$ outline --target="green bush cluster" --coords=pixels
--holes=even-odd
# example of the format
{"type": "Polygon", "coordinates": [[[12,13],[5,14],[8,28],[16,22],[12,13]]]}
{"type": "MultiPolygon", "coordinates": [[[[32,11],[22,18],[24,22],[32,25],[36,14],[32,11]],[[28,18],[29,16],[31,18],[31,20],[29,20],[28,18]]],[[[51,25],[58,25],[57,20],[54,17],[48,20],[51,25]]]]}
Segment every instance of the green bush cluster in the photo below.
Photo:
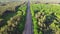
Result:
{"type": "Polygon", "coordinates": [[[20,6],[16,9],[17,11],[16,12],[12,12],[7,14],[3,16],[0,16],[1,19],[0,24],[2,24],[0,28],[0,34],[22,34],[22,33],[24,29],[25,22],[26,12],[26,3],[20,6]],[[3,20],[4,20],[4,21],[3,22],[3,20]],[[2,25],[3,25],[3,26],[2,27],[2,25]]]}
{"type": "Polygon", "coordinates": [[[60,9],[60,5],[48,4],[31,4],[30,7],[32,15],[33,25],[34,30],[34,34],[59,34],[60,30],[60,20],[59,22],[60,18],[60,11],[59,13],[60,9]]]}

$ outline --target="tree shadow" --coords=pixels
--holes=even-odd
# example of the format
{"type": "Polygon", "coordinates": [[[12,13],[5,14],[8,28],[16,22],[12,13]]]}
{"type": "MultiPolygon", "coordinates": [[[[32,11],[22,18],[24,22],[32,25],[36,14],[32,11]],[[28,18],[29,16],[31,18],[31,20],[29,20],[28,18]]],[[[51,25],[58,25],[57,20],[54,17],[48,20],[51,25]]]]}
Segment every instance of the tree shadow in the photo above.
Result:
{"type": "Polygon", "coordinates": [[[0,28],[4,26],[5,25],[7,25],[7,20],[8,20],[15,15],[15,12],[8,10],[4,11],[4,12],[0,17],[1,18],[3,19],[0,24],[1,24],[0,27],[0,28]]]}
{"type": "Polygon", "coordinates": [[[56,20],[57,16],[52,12],[50,15],[46,16],[46,18],[45,22],[44,22],[47,27],[49,27],[50,23],[51,25],[53,21],[56,20]]]}
{"type": "Polygon", "coordinates": [[[6,22],[3,18],[3,20],[0,20],[0,28],[6,24],[6,22]]]}
{"type": "Polygon", "coordinates": [[[52,12],[50,15],[46,16],[46,18],[45,22],[44,22],[46,26],[46,31],[44,28],[43,30],[43,34],[53,34],[55,32],[51,29],[50,29],[49,25],[51,25],[52,24],[55,19],[56,21],[57,15],[56,17],[55,13],[52,12]],[[47,31],[47,29],[48,29],[48,30],[47,31]]]}
{"type": "Polygon", "coordinates": [[[6,20],[8,20],[16,14],[14,11],[6,10],[2,15],[1,17],[6,20]]]}

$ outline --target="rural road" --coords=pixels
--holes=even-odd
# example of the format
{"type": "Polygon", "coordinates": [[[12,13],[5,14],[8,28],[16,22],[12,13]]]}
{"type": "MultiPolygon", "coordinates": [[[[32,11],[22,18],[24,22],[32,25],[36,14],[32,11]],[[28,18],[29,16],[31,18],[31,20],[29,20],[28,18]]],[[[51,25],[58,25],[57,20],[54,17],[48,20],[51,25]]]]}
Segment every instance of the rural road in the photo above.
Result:
{"type": "Polygon", "coordinates": [[[32,19],[30,9],[30,0],[28,0],[27,7],[27,14],[26,21],[25,28],[23,32],[23,34],[33,34],[32,27],[32,19]]]}

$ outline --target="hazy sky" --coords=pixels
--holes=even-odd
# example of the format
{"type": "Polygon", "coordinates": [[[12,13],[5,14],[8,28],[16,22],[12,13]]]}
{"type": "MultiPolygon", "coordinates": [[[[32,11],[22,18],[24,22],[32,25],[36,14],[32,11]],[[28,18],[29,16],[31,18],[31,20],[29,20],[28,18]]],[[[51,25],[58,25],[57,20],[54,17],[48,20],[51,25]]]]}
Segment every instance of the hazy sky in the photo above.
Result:
{"type": "MultiPolygon", "coordinates": [[[[37,0],[40,1],[58,1],[59,3],[60,0],[37,0]]],[[[21,1],[19,0],[0,0],[1,1],[21,1]]],[[[38,1],[36,0],[30,0],[33,1],[38,1]]]]}
{"type": "MultiPolygon", "coordinates": [[[[60,2],[60,0],[29,0],[31,1],[35,1],[46,2],[60,2]]],[[[0,0],[1,1],[23,1],[21,0],[0,0]]],[[[26,0],[24,0],[24,1],[25,1],[26,0]]]]}
{"type": "Polygon", "coordinates": [[[20,0],[0,0],[1,1],[22,1],[20,0]]]}

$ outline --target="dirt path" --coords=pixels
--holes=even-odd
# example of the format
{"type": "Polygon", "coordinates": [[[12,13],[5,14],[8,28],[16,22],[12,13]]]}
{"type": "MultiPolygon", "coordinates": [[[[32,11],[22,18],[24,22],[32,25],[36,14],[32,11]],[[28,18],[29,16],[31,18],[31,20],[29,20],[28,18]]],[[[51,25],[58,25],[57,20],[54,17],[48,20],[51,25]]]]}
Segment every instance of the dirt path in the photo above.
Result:
{"type": "Polygon", "coordinates": [[[26,21],[25,28],[23,32],[23,34],[32,34],[33,30],[32,32],[32,19],[30,9],[30,2],[28,0],[27,9],[27,14],[26,21]]]}

